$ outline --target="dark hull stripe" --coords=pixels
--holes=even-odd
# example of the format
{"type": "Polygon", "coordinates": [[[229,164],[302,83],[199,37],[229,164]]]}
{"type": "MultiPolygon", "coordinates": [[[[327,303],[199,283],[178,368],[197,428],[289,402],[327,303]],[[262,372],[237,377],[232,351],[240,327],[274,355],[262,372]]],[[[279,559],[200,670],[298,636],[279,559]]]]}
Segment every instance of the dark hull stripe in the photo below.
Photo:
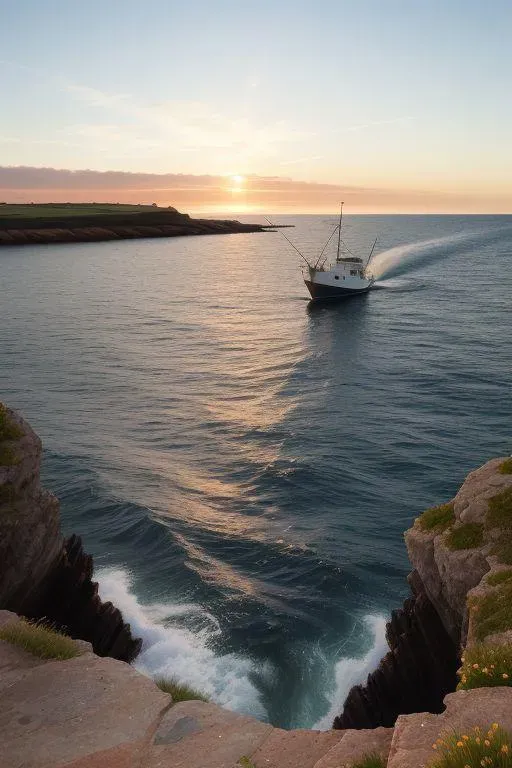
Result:
{"type": "Polygon", "coordinates": [[[305,283],[313,299],[338,299],[347,298],[354,295],[367,293],[371,286],[361,289],[350,289],[342,287],[324,285],[305,280],[305,283]]]}

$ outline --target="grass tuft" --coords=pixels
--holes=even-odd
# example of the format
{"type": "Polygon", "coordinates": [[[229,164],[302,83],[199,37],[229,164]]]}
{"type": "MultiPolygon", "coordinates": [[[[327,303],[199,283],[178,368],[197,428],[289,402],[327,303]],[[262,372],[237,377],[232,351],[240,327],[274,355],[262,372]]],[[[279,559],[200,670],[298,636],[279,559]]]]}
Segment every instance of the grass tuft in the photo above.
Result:
{"type": "Polygon", "coordinates": [[[509,487],[489,500],[489,507],[486,518],[486,526],[489,528],[512,529],[512,487],[509,487]]]}
{"type": "Polygon", "coordinates": [[[509,457],[511,458],[507,458],[504,462],[503,461],[499,468],[499,473],[504,474],[512,474],[512,457],[509,457]]]}
{"type": "Polygon", "coordinates": [[[505,570],[497,571],[488,575],[486,579],[486,583],[491,586],[497,586],[512,579],[512,569],[507,569],[505,570]]]}
{"type": "Polygon", "coordinates": [[[478,640],[482,640],[489,635],[506,631],[512,629],[512,581],[506,581],[497,588],[489,592],[484,596],[479,598],[475,598],[470,601],[470,610],[474,624],[475,634],[478,640]]]}
{"type": "Polygon", "coordinates": [[[450,527],[455,520],[454,509],[453,503],[448,503],[427,509],[422,515],[418,517],[416,521],[419,527],[424,531],[430,531],[441,532],[450,527]]]}
{"type": "Polygon", "coordinates": [[[355,763],[352,764],[352,768],[386,768],[387,761],[383,757],[377,753],[369,753],[355,763]]]}
{"type": "Polygon", "coordinates": [[[459,682],[456,690],[466,690],[474,688],[504,686],[512,686],[512,645],[489,645],[478,643],[465,650],[461,667],[458,671],[459,682]]]}
{"type": "Polygon", "coordinates": [[[254,764],[250,758],[246,756],[241,756],[238,761],[238,765],[242,768],[256,768],[254,764]]]}
{"type": "Polygon", "coordinates": [[[204,694],[195,690],[186,684],[179,683],[176,678],[171,678],[159,677],[154,680],[157,686],[165,693],[170,694],[174,702],[193,700],[208,701],[208,697],[204,694]]]}
{"type": "Polygon", "coordinates": [[[482,545],[484,540],[484,528],[482,524],[476,523],[466,523],[450,531],[446,537],[445,542],[446,546],[452,550],[461,550],[472,549],[482,545]]]}
{"type": "Polygon", "coordinates": [[[0,628],[0,639],[18,647],[42,659],[57,659],[61,660],[70,659],[80,655],[81,651],[77,645],[71,638],[64,634],[52,629],[43,623],[33,623],[22,619],[15,622],[9,623],[0,628]]]}
{"type": "Polygon", "coordinates": [[[0,403],[0,442],[7,440],[16,440],[23,436],[23,432],[19,426],[9,418],[6,406],[2,403],[0,403]]]}
{"type": "Polygon", "coordinates": [[[495,722],[487,730],[476,727],[467,733],[444,733],[432,746],[438,755],[428,764],[428,768],[477,768],[491,766],[498,768],[512,768],[512,740],[510,735],[495,722]]]}

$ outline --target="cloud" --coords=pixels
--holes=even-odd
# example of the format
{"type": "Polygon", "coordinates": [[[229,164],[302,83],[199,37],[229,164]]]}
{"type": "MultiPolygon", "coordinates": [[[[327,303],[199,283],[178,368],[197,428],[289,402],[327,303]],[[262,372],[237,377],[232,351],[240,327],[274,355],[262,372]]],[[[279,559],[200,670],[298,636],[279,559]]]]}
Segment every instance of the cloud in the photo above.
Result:
{"type": "Polygon", "coordinates": [[[504,195],[487,196],[484,200],[481,194],[444,194],[428,191],[385,189],[298,181],[285,177],[249,175],[245,177],[243,187],[234,196],[230,176],[208,175],[135,173],[115,171],[73,170],[33,167],[0,167],[0,199],[15,202],[37,202],[68,201],[72,202],[105,201],[136,203],[156,202],[163,205],[173,205],[184,210],[198,210],[293,211],[336,211],[339,199],[344,199],[349,213],[372,212],[415,212],[424,213],[447,212],[506,212],[510,210],[509,199],[504,195]]]}

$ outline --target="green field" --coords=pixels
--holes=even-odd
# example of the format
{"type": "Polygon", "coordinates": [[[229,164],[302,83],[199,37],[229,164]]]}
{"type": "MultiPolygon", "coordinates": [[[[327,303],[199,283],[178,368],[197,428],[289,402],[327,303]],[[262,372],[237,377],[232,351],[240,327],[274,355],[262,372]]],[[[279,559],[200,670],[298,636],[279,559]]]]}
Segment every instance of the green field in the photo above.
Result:
{"type": "Polygon", "coordinates": [[[0,203],[0,219],[16,220],[21,222],[36,219],[50,218],[57,219],[74,218],[80,216],[89,216],[133,213],[134,214],[170,210],[166,208],[160,208],[150,205],[138,205],[103,203],[60,203],[38,204],[10,204],[0,203]]]}

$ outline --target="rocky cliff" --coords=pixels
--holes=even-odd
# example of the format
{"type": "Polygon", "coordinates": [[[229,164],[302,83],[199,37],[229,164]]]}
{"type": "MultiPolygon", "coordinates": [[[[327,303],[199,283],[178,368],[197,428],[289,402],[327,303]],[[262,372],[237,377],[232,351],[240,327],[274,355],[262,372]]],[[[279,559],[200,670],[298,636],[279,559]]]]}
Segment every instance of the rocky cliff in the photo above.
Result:
{"type": "Polygon", "coordinates": [[[72,636],[90,641],[96,653],[127,661],[133,659],[140,649],[141,641],[132,637],[129,625],[125,624],[119,611],[109,603],[102,603],[97,592],[97,584],[92,581],[93,559],[84,553],[80,539],[74,536],[65,541],[60,530],[59,503],[55,496],[40,487],[41,442],[26,421],[0,403],[0,563],[0,607],[34,619],[44,619],[62,628],[72,636]]]}
{"type": "Polygon", "coordinates": [[[61,243],[88,242],[127,239],[247,233],[268,231],[270,227],[257,224],[248,224],[233,220],[192,219],[188,214],[181,213],[173,208],[141,207],[133,206],[133,210],[117,209],[115,205],[108,208],[91,205],[89,213],[75,210],[81,206],[55,206],[58,212],[53,214],[45,209],[49,206],[0,206],[0,245],[56,244],[61,243]],[[14,207],[26,209],[25,216],[13,215],[8,212],[14,207]]]}
{"type": "Polygon", "coordinates": [[[402,610],[394,612],[387,626],[387,637],[390,650],[364,685],[352,688],[346,700],[343,712],[334,721],[334,728],[363,728],[393,725],[398,715],[426,711],[433,713],[443,712],[445,694],[455,690],[460,659],[465,648],[477,642],[508,643],[512,641],[512,609],[506,609],[512,600],[512,514],[512,459],[502,457],[491,461],[469,474],[456,496],[446,504],[427,510],[405,534],[408,555],[414,569],[408,579],[414,595],[406,601],[402,610]]]}

